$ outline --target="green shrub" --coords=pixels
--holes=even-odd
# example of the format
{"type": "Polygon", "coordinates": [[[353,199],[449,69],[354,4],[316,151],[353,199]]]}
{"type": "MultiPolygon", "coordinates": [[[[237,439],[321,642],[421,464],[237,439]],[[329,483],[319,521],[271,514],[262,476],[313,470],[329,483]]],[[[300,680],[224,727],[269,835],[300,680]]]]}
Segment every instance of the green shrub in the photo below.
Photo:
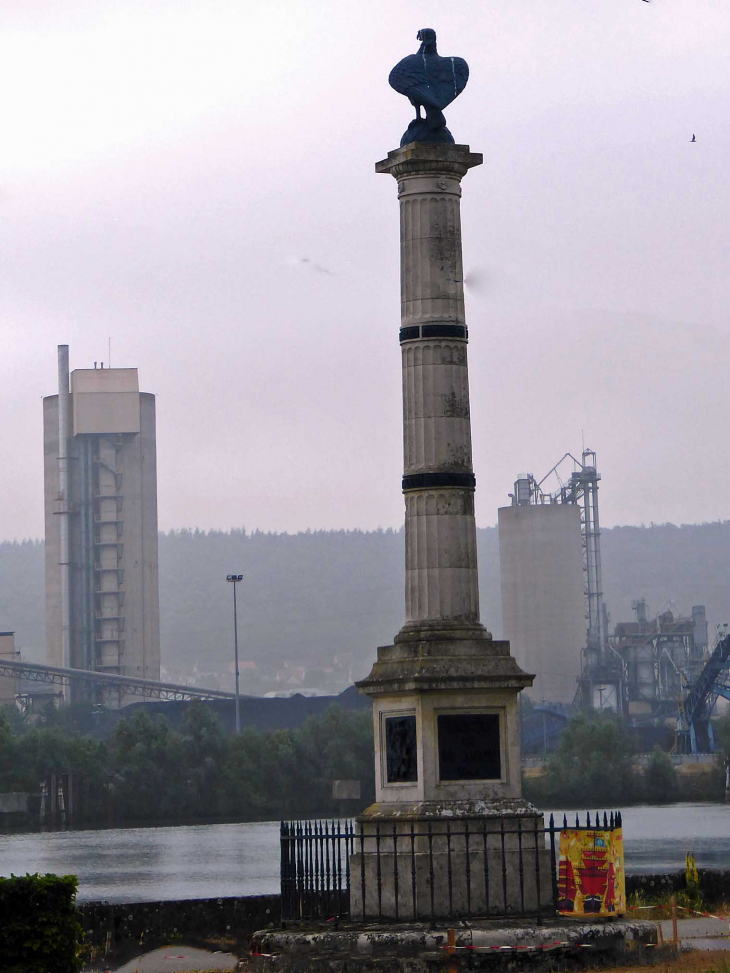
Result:
{"type": "Polygon", "coordinates": [[[76,876],[36,875],[0,877],[0,969],[8,973],[76,973],[80,968],[79,951],[83,936],[75,904],[77,881],[76,876]]]}
{"type": "Polygon", "coordinates": [[[645,793],[647,802],[655,804],[670,803],[677,800],[679,789],[678,779],[676,771],[669,756],[658,747],[654,747],[644,771],[644,781],[645,793]]]}
{"type": "Polygon", "coordinates": [[[628,803],[637,799],[639,778],[633,770],[636,742],[623,721],[616,714],[606,713],[588,715],[581,713],[571,718],[561,736],[559,747],[549,761],[545,778],[545,799],[551,806],[570,805],[580,807],[628,803]]]}

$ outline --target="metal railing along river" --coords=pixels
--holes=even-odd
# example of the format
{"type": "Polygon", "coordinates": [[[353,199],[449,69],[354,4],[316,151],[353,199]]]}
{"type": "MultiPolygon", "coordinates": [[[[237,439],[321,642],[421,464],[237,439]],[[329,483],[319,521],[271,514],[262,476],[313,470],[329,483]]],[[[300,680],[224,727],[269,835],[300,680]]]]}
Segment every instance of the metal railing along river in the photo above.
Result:
{"type": "Polygon", "coordinates": [[[560,898],[558,864],[560,833],[565,829],[588,832],[611,832],[622,827],[621,813],[587,814],[583,823],[568,824],[567,815],[557,826],[551,813],[548,825],[537,825],[541,818],[481,818],[430,822],[366,823],[365,831],[352,820],[281,821],[281,903],[282,921],[348,919],[355,921],[410,920],[432,920],[447,913],[449,918],[512,917],[549,918],[559,913],[560,898]]]}

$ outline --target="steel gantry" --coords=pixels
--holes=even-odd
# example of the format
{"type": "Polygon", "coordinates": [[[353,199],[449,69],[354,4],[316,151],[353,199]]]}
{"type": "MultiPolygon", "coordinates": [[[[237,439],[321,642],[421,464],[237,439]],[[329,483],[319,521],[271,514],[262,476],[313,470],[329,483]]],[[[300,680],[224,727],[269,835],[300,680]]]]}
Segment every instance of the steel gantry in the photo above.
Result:
{"type": "Polygon", "coordinates": [[[90,688],[123,690],[124,694],[162,700],[235,699],[235,693],[218,690],[162,682],[154,680],[93,671],[0,659],[0,676],[23,679],[31,682],[51,684],[63,687],[68,686],[72,683],[83,684],[90,688]]]}

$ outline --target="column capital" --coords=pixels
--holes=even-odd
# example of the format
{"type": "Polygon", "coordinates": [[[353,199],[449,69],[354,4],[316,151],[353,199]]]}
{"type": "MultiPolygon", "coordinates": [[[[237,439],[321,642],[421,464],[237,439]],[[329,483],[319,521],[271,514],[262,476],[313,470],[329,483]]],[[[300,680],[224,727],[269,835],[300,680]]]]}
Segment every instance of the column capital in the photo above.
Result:
{"type": "Polygon", "coordinates": [[[389,174],[397,179],[406,175],[426,174],[430,172],[448,174],[463,177],[469,169],[483,163],[483,154],[470,152],[470,146],[448,143],[435,143],[413,142],[388,153],[388,158],[375,164],[375,172],[389,174]]]}

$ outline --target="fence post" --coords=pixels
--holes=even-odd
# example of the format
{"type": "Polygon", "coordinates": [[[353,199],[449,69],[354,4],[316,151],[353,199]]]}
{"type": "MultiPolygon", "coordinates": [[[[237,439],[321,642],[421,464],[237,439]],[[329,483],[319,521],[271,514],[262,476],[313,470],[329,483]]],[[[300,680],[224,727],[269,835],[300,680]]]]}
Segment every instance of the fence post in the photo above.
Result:
{"type": "Polygon", "coordinates": [[[429,861],[429,874],[430,894],[431,916],[431,920],[432,928],[435,924],[435,904],[434,873],[433,850],[433,845],[432,824],[430,820],[428,822],[428,839],[429,861]]]}
{"type": "Polygon", "coordinates": [[[446,825],[447,857],[447,881],[448,895],[449,915],[450,919],[453,915],[453,883],[452,860],[451,837],[450,824],[447,820],[446,825]]]}
{"type": "Polygon", "coordinates": [[[362,919],[365,920],[366,914],[366,888],[365,867],[364,844],[364,835],[363,826],[361,823],[359,832],[360,844],[361,870],[361,890],[362,912],[362,919]]]}
{"type": "Polygon", "coordinates": [[[676,901],[676,895],[672,895],[670,900],[673,935],[673,942],[677,951],[679,951],[681,945],[679,940],[678,933],[676,901]]]}
{"type": "Polygon", "coordinates": [[[470,859],[469,836],[469,821],[467,817],[464,822],[465,828],[464,832],[465,846],[465,870],[466,892],[467,916],[471,915],[471,866],[470,859]]]}
{"type": "Polygon", "coordinates": [[[517,820],[518,859],[519,888],[520,898],[520,905],[522,916],[525,912],[524,876],[523,852],[522,837],[522,819],[518,817],[517,820]]]}
{"type": "Polygon", "coordinates": [[[488,853],[488,844],[487,819],[485,818],[483,822],[483,854],[485,894],[485,914],[489,918],[490,910],[489,870],[488,853]]]}
{"type": "Polygon", "coordinates": [[[415,833],[414,822],[411,820],[410,828],[411,862],[411,879],[413,906],[413,917],[414,921],[418,919],[417,904],[416,877],[415,841],[415,833]]]}
{"type": "MultiPolygon", "coordinates": [[[[542,922],[541,880],[540,875],[540,858],[539,835],[543,833],[538,827],[537,818],[534,818],[534,825],[535,855],[535,869],[537,912],[537,923],[539,926],[542,922]]],[[[544,837],[543,839],[543,850],[544,848],[544,837]]]]}
{"type": "MultiPolygon", "coordinates": [[[[456,943],[455,929],[447,929],[447,955],[453,957],[456,951],[455,947],[456,943]]],[[[457,973],[457,968],[452,959],[449,963],[449,969],[448,973],[457,973]]]]}
{"type": "Polygon", "coordinates": [[[378,919],[382,921],[382,885],[381,862],[381,845],[380,822],[376,822],[376,867],[377,887],[378,909],[378,919]]]}
{"type": "Polygon", "coordinates": [[[399,918],[399,885],[398,862],[398,846],[397,825],[395,821],[393,824],[393,841],[394,849],[393,868],[394,890],[394,917],[397,922],[399,918]]]}
{"type": "MultiPolygon", "coordinates": [[[[553,900],[553,907],[554,913],[558,913],[558,905],[559,899],[558,882],[555,841],[555,827],[553,814],[550,815],[550,844],[551,866],[551,880],[553,900]]],[[[564,815],[564,823],[568,823],[567,822],[564,815]]]]}
{"type": "Polygon", "coordinates": [[[289,850],[286,841],[286,822],[280,821],[280,881],[281,889],[280,918],[282,923],[287,916],[289,909],[288,895],[289,889],[289,879],[288,854],[289,850]]]}
{"type": "Polygon", "coordinates": [[[506,860],[505,837],[504,818],[500,815],[500,822],[502,871],[503,901],[504,913],[506,916],[508,912],[507,889],[507,875],[506,860]]]}

